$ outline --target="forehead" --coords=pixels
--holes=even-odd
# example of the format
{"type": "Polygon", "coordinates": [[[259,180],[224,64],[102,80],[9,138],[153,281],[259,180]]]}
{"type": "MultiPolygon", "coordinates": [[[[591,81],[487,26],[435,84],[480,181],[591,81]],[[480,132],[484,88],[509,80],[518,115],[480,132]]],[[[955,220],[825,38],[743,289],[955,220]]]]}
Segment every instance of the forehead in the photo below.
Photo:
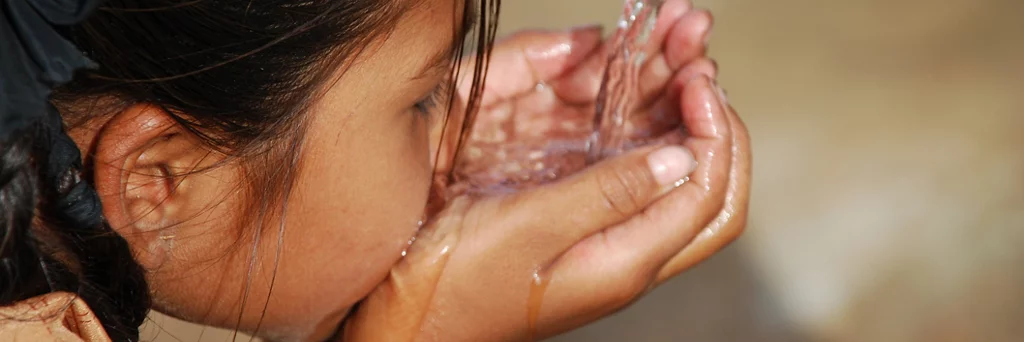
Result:
{"type": "Polygon", "coordinates": [[[413,58],[421,70],[416,75],[421,76],[436,68],[447,67],[457,51],[462,45],[466,33],[473,28],[475,16],[466,9],[472,10],[472,6],[467,7],[467,3],[471,3],[475,0],[426,0],[409,7],[396,26],[385,45],[399,45],[397,50],[405,56],[399,57],[409,61],[413,58]]]}
{"type": "Polygon", "coordinates": [[[457,36],[461,36],[473,28],[479,15],[478,10],[479,6],[476,0],[412,0],[407,3],[406,15],[416,16],[420,16],[420,19],[430,19],[423,16],[443,17],[450,20],[447,22],[436,22],[433,24],[443,25],[453,29],[457,36]],[[454,26],[448,26],[449,22],[454,26]]]}
{"type": "Polygon", "coordinates": [[[399,7],[393,8],[395,15],[388,28],[361,47],[356,47],[359,51],[349,60],[334,71],[341,82],[332,82],[327,89],[327,93],[337,93],[343,91],[352,94],[360,103],[380,95],[370,90],[385,91],[400,91],[398,87],[406,84],[411,80],[421,77],[424,70],[430,69],[431,60],[447,51],[454,39],[456,20],[463,18],[455,11],[463,8],[463,0],[422,0],[413,2],[399,3],[399,7]],[[360,87],[336,87],[343,84],[360,84],[360,87]]]}

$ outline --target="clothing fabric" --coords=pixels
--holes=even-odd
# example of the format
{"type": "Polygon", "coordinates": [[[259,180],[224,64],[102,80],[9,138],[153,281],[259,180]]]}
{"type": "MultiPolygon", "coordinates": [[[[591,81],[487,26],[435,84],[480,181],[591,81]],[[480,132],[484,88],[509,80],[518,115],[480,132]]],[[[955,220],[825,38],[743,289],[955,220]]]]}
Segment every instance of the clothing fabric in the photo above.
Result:
{"type": "Polygon", "coordinates": [[[99,320],[83,301],[74,294],[60,292],[51,293],[20,302],[12,306],[0,307],[0,335],[4,341],[48,341],[71,342],[111,342],[99,320]]]}

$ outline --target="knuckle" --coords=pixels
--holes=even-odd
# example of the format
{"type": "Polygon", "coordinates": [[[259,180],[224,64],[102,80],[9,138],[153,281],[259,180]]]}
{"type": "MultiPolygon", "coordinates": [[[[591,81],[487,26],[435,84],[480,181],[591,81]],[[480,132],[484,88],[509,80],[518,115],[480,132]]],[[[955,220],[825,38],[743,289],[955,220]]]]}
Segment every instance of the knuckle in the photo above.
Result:
{"type": "Polygon", "coordinates": [[[735,241],[743,234],[747,226],[748,218],[747,210],[743,209],[737,210],[734,206],[720,211],[712,221],[704,229],[713,233],[712,238],[718,250],[735,241]]]}
{"type": "Polygon", "coordinates": [[[731,221],[724,226],[720,233],[726,241],[731,241],[737,240],[747,229],[748,221],[748,214],[744,211],[733,215],[731,221]]]}
{"type": "Polygon", "coordinates": [[[636,271],[628,272],[628,276],[622,277],[615,288],[614,295],[611,300],[615,307],[625,307],[630,305],[636,301],[649,291],[652,285],[651,278],[647,272],[636,271]]]}
{"type": "Polygon", "coordinates": [[[617,214],[628,217],[645,207],[646,199],[647,175],[643,172],[638,172],[625,167],[621,167],[610,172],[600,173],[596,179],[601,195],[606,207],[617,214]]]}

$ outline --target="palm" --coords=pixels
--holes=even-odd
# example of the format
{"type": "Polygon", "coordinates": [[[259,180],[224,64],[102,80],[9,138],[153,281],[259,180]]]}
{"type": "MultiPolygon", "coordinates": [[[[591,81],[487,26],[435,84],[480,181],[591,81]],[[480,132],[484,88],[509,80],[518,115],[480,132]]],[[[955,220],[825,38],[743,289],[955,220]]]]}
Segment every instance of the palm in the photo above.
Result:
{"type": "MultiPolygon", "coordinates": [[[[593,132],[599,91],[609,50],[607,45],[599,48],[591,47],[582,53],[576,51],[560,59],[503,58],[499,55],[491,66],[492,73],[485,87],[485,97],[457,160],[446,172],[453,168],[460,187],[452,191],[465,192],[465,187],[485,192],[546,182],[582,169],[585,165],[588,142],[593,132]]],[[[681,84],[671,82],[672,72],[645,65],[641,70],[643,81],[638,84],[626,117],[630,119],[624,126],[627,147],[644,144],[662,137],[677,138],[679,123],[678,99],[671,98],[671,94],[678,94],[681,84]]],[[[714,68],[707,60],[699,59],[704,49],[683,43],[672,55],[667,51],[647,64],[672,63],[677,68],[692,65],[691,76],[701,73],[713,76],[714,68]]],[[[661,40],[668,34],[662,31],[661,40]]],[[[580,37],[569,37],[578,41],[580,37]]],[[[463,99],[467,95],[463,88],[463,99]]],[[[594,34],[585,32],[578,35],[594,34]]]]}
{"type": "MultiPolygon", "coordinates": [[[[697,196],[684,191],[640,216],[565,245],[575,223],[551,224],[541,212],[550,211],[562,217],[576,197],[571,191],[562,201],[528,205],[531,191],[511,196],[458,196],[422,230],[406,256],[391,272],[391,276],[367,297],[346,328],[348,340],[473,340],[480,337],[517,339],[538,331],[543,335],[567,330],[601,317],[627,304],[649,286],[650,276],[623,276],[630,272],[657,272],[657,282],[672,276],[730,240],[727,234],[702,248],[698,257],[680,250],[721,207],[714,202],[723,195],[710,196],[708,203],[685,205],[697,196]],[[543,306],[532,303],[531,275],[540,267],[549,271],[549,296],[542,295],[543,306]],[[663,268],[648,270],[627,266],[654,257],[672,260],[663,268]],[[663,229],[679,230],[668,239],[654,234],[663,229]],[[527,327],[526,318],[537,319],[538,326],[527,327]],[[536,317],[529,312],[534,305],[542,308],[536,317]],[[588,293],[589,298],[576,298],[577,293],[588,293]]],[[[457,164],[451,164],[452,146],[441,144],[439,172],[481,176],[467,180],[481,185],[500,184],[512,176],[542,177],[524,182],[544,181],[548,170],[571,172],[583,167],[582,150],[591,131],[606,52],[599,48],[600,32],[578,31],[567,34],[525,34],[496,47],[479,113],[457,164]],[[567,52],[530,56],[532,47],[542,50],[572,45],[567,52]],[[559,153],[536,158],[540,153],[559,153]]],[[[638,138],[660,138],[678,131],[680,116],[700,110],[700,99],[679,101],[685,85],[697,75],[715,76],[716,67],[704,57],[702,38],[710,20],[705,13],[690,12],[687,1],[670,1],[675,6],[662,15],[675,18],[658,24],[652,39],[659,49],[642,69],[638,100],[630,111],[634,120],[629,135],[638,138]]],[[[685,144],[696,152],[712,147],[725,157],[731,139],[702,138],[685,144]]],[[[719,158],[705,161],[707,181],[726,182],[731,170],[719,158]]],[[[739,184],[731,188],[745,192],[744,173],[736,173],[739,184]]],[[[465,98],[469,89],[459,89],[459,96],[465,98]]],[[[730,199],[743,204],[744,195],[730,199]]],[[[745,139],[737,142],[745,152],[745,139]]],[[[727,229],[737,230],[730,222],[727,229]]]]}

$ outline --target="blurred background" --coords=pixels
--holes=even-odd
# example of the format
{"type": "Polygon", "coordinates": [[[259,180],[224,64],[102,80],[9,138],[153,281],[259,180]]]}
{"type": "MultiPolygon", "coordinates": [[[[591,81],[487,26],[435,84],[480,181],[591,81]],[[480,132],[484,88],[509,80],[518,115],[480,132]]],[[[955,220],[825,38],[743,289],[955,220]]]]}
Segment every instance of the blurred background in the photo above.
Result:
{"type": "MultiPolygon", "coordinates": [[[[716,19],[710,54],[720,63],[720,82],[752,131],[755,153],[755,184],[750,225],[744,237],[722,254],[664,286],[622,313],[552,341],[841,341],[1024,341],[1024,236],[1024,56],[1024,2],[1017,0],[696,0],[697,6],[712,9],[716,19]]],[[[560,28],[597,22],[613,28],[623,0],[513,0],[503,3],[502,33],[528,28],[560,28]]],[[[144,338],[159,341],[230,341],[230,333],[184,326],[165,317],[155,317],[144,338]]]]}

